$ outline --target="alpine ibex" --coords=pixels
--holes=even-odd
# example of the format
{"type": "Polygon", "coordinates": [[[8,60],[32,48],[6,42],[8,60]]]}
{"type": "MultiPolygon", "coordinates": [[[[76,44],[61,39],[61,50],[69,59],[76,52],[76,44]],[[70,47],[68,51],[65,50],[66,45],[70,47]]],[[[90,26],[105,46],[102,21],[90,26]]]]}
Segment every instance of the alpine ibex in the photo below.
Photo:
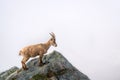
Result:
{"type": "Polygon", "coordinates": [[[42,43],[34,45],[32,45],[25,47],[20,50],[19,55],[23,56],[23,58],[21,62],[22,66],[23,69],[26,70],[28,69],[25,63],[27,62],[30,57],[34,57],[39,56],[39,65],[42,66],[43,65],[42,60],[43,55],[46,53],[47,53],[47,51],[50,47],[51,45],[55,47],[57,47],[55,36],[55,34],[54,33],[50,33],[51,37],[52,36],[46,43],[42,43]]]}

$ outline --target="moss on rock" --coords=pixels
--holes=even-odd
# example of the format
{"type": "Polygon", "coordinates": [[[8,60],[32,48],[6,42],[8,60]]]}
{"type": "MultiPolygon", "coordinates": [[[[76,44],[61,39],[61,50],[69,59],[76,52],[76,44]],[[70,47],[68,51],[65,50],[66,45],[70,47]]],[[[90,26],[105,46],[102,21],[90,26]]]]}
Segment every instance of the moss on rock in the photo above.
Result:
{"type": "Polygon", "coordinates": [[[47,76],[43,74],[37,74],[33,76],[30,80],[48,80],[47,76]]]}

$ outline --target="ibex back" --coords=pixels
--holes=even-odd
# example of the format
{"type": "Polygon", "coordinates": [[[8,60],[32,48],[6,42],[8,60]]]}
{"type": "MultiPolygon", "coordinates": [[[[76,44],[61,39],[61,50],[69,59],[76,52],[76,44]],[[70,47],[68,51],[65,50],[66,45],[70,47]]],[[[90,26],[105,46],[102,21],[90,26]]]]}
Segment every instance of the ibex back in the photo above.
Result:
{"type": "Polygon", "coordinates": [[[23,58],[21,62],[22,66],[23,69],[26,70],[28,69],[25,63],[27,62],[30,57],[34,57],[39,56],[39,65],[42,66],[43,65],[42,60],[43,55],[46,53],[47,53],[47,51],[50,47],[51,45],[55,47],[57,47],[55,36],[55,34],[54,33],[50,33],[51,37],[46,43],[42,43],[34,45],[32,45],[25,47],[20,50],[19,55],[23,56],[23,58]]]}

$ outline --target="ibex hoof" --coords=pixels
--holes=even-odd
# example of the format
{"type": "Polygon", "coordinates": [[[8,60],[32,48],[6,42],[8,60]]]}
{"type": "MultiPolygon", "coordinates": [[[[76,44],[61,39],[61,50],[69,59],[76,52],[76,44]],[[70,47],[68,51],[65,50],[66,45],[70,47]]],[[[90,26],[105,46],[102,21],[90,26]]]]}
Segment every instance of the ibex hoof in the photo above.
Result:
{"type": "Polygon", "coordinates": [[[28,68],[23,68],[23,70],[28,70],[28,68]]]}

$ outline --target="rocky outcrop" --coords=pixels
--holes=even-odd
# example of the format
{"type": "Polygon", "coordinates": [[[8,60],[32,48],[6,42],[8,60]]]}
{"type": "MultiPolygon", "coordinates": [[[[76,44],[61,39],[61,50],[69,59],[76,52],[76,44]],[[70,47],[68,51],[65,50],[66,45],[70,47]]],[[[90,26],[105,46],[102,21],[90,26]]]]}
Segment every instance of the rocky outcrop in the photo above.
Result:
{"type": "Polygon", "coordinates": [[[4,80],[13,73],[19,69],[19,68],[15,66],[11,68],[10,69],[5,71],[1,73],[0,74],[0,80],[4,80]]]}
{"type": "MultiPolygon", "coordinates": [[[[3,80],[90,80],[87,76],[78,70],[70,63],[69,63],[67,59],[58,52],[57,51],[53,51],[53,52],[49,54],[44,56],[42,60],[44,64],[43,66],[39,66],[39,59],[37,58],[33,59],[27,63],[27,67],[30,69],[26,70],[23,70],[19,69],[19,73],[17,68],[16,71],[12,72],[13,73],[5,77],[4,78],[3,80]]],[[[3,78],[1,77],[1,79],[0,80],[3,78]]]]}

